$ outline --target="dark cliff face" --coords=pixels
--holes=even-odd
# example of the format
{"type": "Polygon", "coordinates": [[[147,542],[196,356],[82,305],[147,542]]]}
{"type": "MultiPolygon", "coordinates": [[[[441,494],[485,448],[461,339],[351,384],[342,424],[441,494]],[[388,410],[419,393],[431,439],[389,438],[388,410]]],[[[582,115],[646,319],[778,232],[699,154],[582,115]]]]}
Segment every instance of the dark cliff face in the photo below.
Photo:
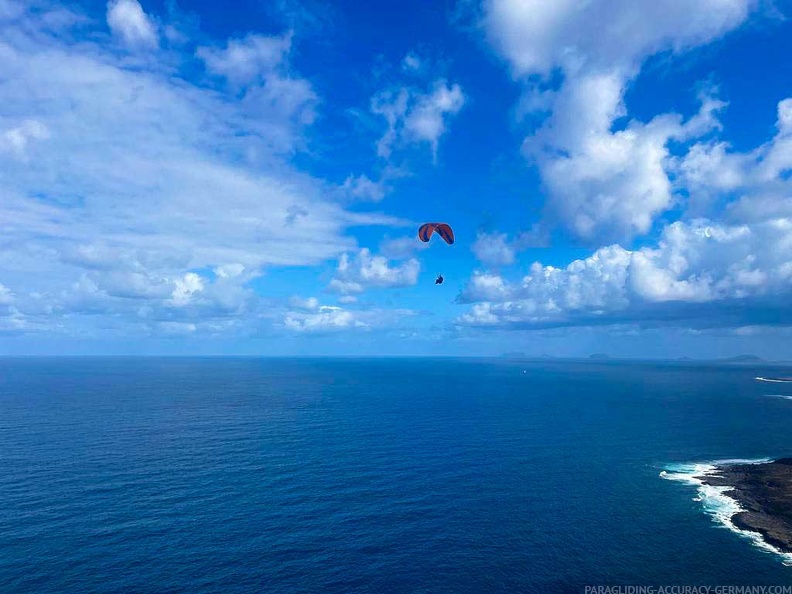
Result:
{"type": "Polygon", "coordinates": [[[745,511],[735,515],[731,520],[738,528],[760,533],[768,543],[785,552],[792,553],[792,458],[782,458],[770,463],[734,465],[721,467],[717,476],[706,477],[704,483],[715,486],[727,486],[734,489],[728,494],[735,499],[745,511]]]}

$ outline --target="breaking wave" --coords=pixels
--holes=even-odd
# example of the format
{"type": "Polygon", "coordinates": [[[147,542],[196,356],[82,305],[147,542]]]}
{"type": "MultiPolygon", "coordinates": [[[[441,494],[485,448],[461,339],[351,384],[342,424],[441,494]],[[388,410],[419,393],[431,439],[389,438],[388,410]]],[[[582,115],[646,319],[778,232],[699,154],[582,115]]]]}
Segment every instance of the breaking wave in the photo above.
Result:
{"type": "Polygon", "coordinates": [[[733,516],[743,510],[738,501],[729,495],[733,488],[728,486],[714,486],[705,484],[704,479],[709,476],[718,476],[720,466],[739,464],[761,464],[771,462],[770,458],[745,460],[741,459],[719,460],[705,463],[671,464],[660,472],[660,477],[666,480],[677,481],[697,488],[697,494],[694,500],[701,503],[704,512],[716,522],[742,537],[749,539],[759,549],[780,556],[784,565],[792,567],[792,553],[786,553],[766,542],[760,533],[739,529],[732,521],[733,516]]]}

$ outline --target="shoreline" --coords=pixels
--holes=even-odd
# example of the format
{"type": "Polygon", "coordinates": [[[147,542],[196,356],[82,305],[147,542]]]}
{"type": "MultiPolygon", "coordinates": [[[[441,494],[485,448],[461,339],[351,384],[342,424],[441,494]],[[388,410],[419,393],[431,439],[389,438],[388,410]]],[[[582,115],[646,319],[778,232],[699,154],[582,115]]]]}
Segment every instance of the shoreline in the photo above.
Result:
{"type": "Polygon", "coordinates": [[[725,460],[699,464],[673,465],[660,473],[661,478],[677,481],[696,486],[699,492],[695,500],[701,502],[705,512],[716,521],[739,535],[749,539],[760,549],[780,556],[784,565],[792,566],[792,458],[753,460],[725,460]]]}
{"type": "Polygon", "coordinates": [[[782,458],[774,461],[757,464],[743,464],[725,465],[717,467],[717,474],[713,473],[701,479],[704,485],[729,488],[728,495],[737,502],[741,510],[732,516],[731,521],[738,529],[761,534],[764,541],[786,554],[792,554],[792,458],[782,458]]]}

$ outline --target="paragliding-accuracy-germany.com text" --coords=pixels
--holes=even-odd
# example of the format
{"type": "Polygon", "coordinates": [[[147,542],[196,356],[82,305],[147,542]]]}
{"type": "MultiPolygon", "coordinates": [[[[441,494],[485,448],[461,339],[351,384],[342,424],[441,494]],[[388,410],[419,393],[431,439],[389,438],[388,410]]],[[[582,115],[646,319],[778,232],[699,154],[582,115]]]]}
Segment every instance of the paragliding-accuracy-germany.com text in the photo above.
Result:
{"type": "Polygon", "coordinates": [[[584,594],[792,594],[792,586],[586,586],[584,594]]]}

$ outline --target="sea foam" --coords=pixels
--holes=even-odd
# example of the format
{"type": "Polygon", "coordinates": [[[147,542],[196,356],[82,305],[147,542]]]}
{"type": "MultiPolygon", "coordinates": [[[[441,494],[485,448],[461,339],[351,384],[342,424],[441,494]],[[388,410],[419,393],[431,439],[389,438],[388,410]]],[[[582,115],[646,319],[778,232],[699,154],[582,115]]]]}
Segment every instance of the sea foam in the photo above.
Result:
{"type": "Polygon", "coordinates": [[[753,378],[758,381],[773,383],[792,383],[792,379],[782,378],[772,378],[758,377],[753,378]]]}
{"type": "Polygon", "coordinates": [[[736,500],[728,494],[734,489],[729,486],[714,486],[705,484],[704,479],[709,476],[718,476],[720,467],[725,465],[744,464],[759,464],[768,463],[772,459],[764,458],[762,459],[738,459],[720,460],[702,463],[672,464],[660,473],[660,478],[680,482],[697,487],[697,494],[694,500],[702,504],[703,511],[711,517],[716,522],[742,537],[749,539],[756,547],[766,552],[778,555],[785,566],[792,566],[792,553],[786,553],[766,542],[760,533],[739,529],[732,521],[734,515],[744,510],[736,500]]]}

